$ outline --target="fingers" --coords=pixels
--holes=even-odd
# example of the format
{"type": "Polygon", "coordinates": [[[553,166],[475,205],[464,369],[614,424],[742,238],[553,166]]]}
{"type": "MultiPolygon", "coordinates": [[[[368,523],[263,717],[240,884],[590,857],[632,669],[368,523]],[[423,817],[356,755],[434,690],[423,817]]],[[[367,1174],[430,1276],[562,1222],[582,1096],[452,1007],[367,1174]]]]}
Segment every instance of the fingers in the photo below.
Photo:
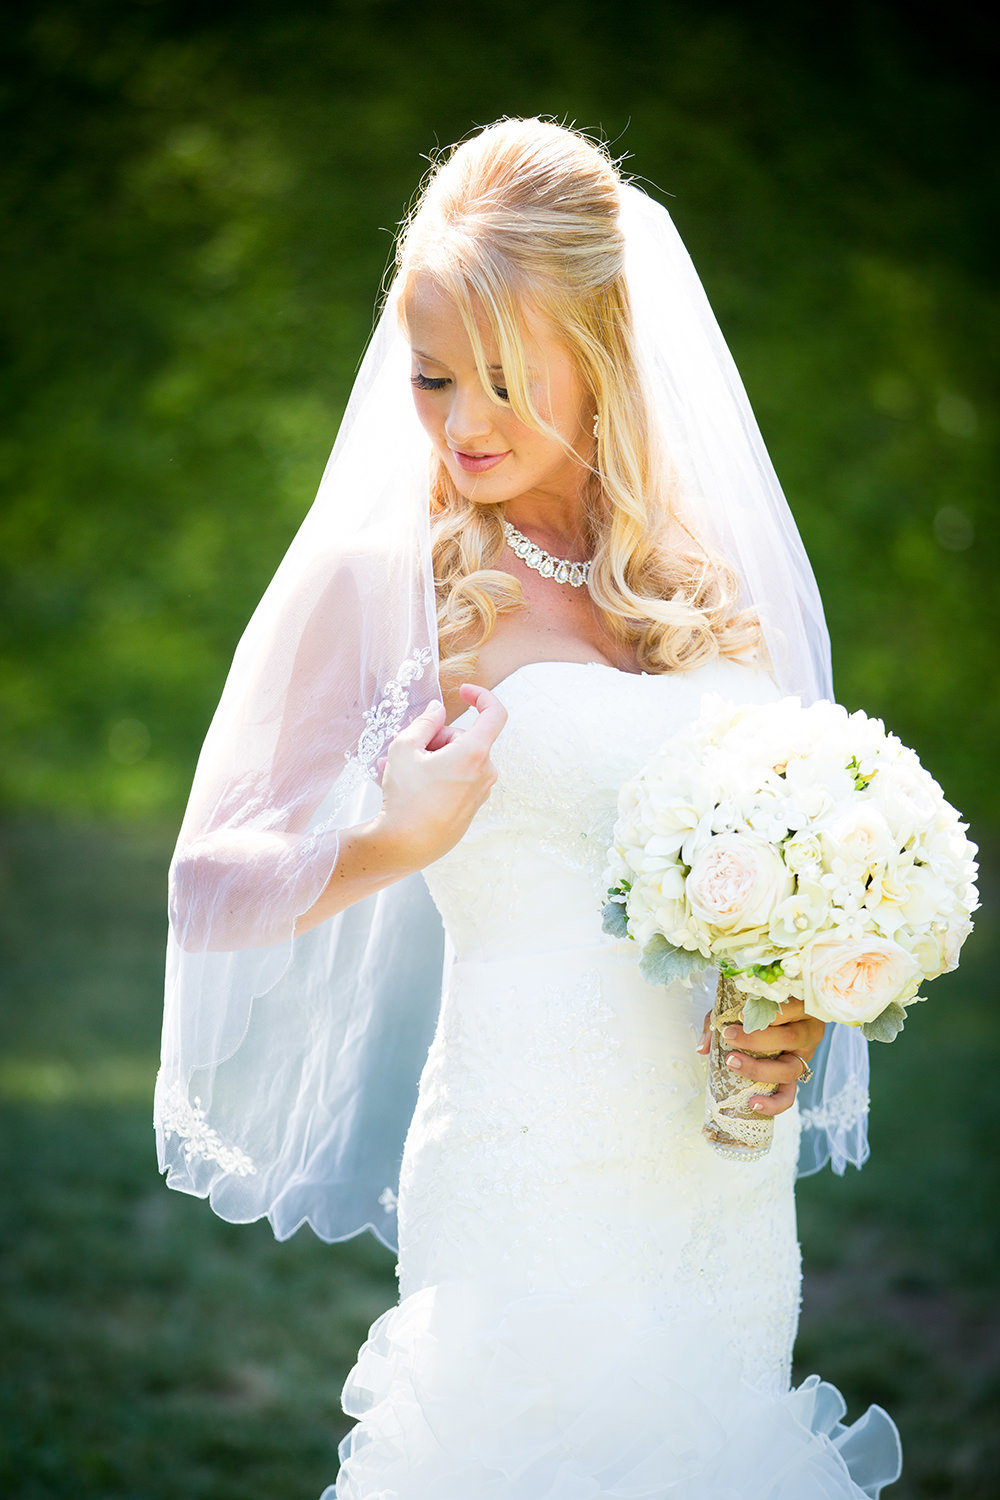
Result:
{"type": "Polygon", "coordinates": [[[795,1101],[796,1087],[794,1083],[783,1083],[770,1095],[753,1095],[748,1103],[755,1114],[775,1116],[790,1108],[795,1101]]]}
{"type": "Polygon", "coordinates": [[[427,749],[431,741],[445,725],[445,709],[441,700],[434,700],[397,735],[396,739],[410,742],[421,748],[427,749]]]}
{"type": "Polygon", "coordinates": [[[735,1050],[726,1055],[726,1065],[734,1072],[745,1078],[761,1083],[798,1084],[805,1071],[805,1064],[800,1054],[789,1052],[775,1058],[755,1057],[735,1050]]]}
{"type": "Polygon", "coordinates": [[[808,1061],[819,1045],[825,1030],[824,1024],[813,1017],[805,1015],[800,1000],[783,1004],[780,1018],[767,1028],[747,1033],[738,1025],[727,1026],[723,1034],[726,1045],[738,1049],[748,1049],[752,1051],[774,1051],[797,1052],[808,1061]],[[788,1015],[793,1005],[801,1020],[788,1015]]]}
{"type": "Polygon", "coordinates": [[[470,728],[466,729],[463,737],[467,743],[481,741],[484,749],[489,750],[507,720],[507,712],[501,702],[489,689],[473,683],[463,683],[459,690],[461,697],[477,710],[477,716],[470,728]]]}
{"type": "Polygon", "coordinates": [[[435,732],[425,747],[428,751],[438,750],[453,742],[462,732],[448,724],[443,724],[441,728],[435,732]]]}
{"type": "MultiPolygon", "coordinates": [[[[776,1085],[773,1093],[750,1096],[749,1104],[755,1114],[775,1116],[790,1108],[795,1101],[797,1086],[805,1071],[805,1067],[822,1038],[825,1028],[823,1023],[806,1014],[801,1000],[795,999],[782,1004],[779,1020],[767,1028],[747,1033],[738,1024],[724,1027],[723,1040],[728,1050],[725,1055],[726,1064],[737,1076],[756,1083],[776,1085]],[[781,1052],[776,1058],[751,1055],[762,1051],[781,1052]]],[[[706,1012],[701,1038],[695,1048],[698,1053],[709,1053],[711,1045],[711,1012],[706,1012]]]]}

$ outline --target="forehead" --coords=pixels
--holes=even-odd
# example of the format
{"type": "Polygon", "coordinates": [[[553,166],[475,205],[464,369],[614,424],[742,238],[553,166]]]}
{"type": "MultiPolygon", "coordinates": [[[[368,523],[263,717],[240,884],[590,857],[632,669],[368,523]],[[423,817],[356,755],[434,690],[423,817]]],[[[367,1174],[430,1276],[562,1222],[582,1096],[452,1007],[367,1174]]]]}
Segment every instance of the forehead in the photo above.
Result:
{"type": "MultiPolygon", "coordinates": [[[[458,304],[450,292],[427,272],[418,272],[411,278],[402,305],[404,324],[410,346],[432,359],[451,364],[475,364],[473,347],[458,304]]],[[[553,371],[569,360],[569,355],[547,320],[527,305],[518,318],[520,339],[527,365],[538,372],[553,371]]],[[[486,312],[479,299],[472,296],[472,311],[487,364],[498,368],[502,362],[502,353],[486,312]]]]}
{"type": "MultiPolygon", "coordinates": [[[[418,273],[410,280],[402,306],[404,324],[411,347],[425,351],[428,355],[463,350],[471,353],[471,344],[459,306],[451,294],[427,273],[418,273]]],[[[473,299],[473,312],[480,339],[489,358],[497,354],[496,342],[484,310],[473,299]]]]}

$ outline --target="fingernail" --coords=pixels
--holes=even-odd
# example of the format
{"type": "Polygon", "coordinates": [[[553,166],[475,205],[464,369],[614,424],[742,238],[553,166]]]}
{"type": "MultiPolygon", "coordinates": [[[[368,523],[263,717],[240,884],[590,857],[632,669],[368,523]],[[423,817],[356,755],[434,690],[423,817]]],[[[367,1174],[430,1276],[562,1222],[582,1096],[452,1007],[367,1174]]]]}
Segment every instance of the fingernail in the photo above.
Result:
{"type": "Polygon", "coordinates": [[[726,1064],[729,1068],[734,1070],[742,1068],[743,1065],[742,1060],[737,1054],[733,1053],[728,1056],[726,1060],[726,1064]]]}
{"type": "Polygon", "coordinates": [[[754,1100],[751,1105],[751,1109],[754,1111],[761,1111],[763,1108],[762,1102],[754,1100]]]}
{"type": "Polygon", "coordinates": [[[434,700],[429,703],[426,712],[435,712],[443,707],[443,704],[441,700],[434,700]]]}
{"type": "Polygon", "coordinates": [[[735,1025],[731,1025],[724,1028],[723,1035],[727,1040],[732,1040],[737,1036],[739,1028],[735,1025]]]}

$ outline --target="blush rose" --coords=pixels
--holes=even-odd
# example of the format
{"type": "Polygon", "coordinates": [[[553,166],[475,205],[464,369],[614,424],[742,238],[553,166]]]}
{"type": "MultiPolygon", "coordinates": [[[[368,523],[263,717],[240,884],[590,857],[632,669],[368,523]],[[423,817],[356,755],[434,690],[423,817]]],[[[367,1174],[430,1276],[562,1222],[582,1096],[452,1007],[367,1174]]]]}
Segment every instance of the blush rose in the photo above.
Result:
{"type": "Polygon", "coordinates": [[[686,894],[692,913],[697,920],[726,932],[746,932],[766,928],[775,907],[793,893],[794,881],[780,857],[770,845],[759,839],[731,834],[721,834],[710,839],[694,863],[686,879],[686,894]]]}
{"type": "Polygon", "coordinates": [[[820,1019],[857,1025],[874,1020],[893,1002],[905,1003],[916,995],[922,973],[916,959],[895,942],[874,937],[855,939],[818,938],[808,947],[804,955],[802,978],[802,998],[806,1012],[820,1019]]]}

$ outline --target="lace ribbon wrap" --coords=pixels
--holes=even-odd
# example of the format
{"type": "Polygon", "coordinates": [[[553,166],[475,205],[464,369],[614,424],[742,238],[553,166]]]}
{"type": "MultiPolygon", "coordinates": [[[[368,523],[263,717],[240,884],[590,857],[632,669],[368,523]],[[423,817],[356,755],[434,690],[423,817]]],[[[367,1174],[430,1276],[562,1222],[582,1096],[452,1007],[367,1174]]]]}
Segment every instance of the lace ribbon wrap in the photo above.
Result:
{"type": "MultiPolygon", "coordinates": [[[[711,1020],[711,1039],[704,1133],[721,1154],[737,1159],[754,1159],[769,1150],[773,1137],[773,1117],[753,1113],[748,1104],[753,1096],[773,1093],[778,1085],[762,1083],[743,1077],[728,1068],[726,1061],[732,1050],[723,1037],[724,1027],[740,1021],[745,998],[730,978],[720,972],[711,1020]]],[[[756,1057],[774,1058],[782,1054],[741,1048],[756,1057]]]]}

